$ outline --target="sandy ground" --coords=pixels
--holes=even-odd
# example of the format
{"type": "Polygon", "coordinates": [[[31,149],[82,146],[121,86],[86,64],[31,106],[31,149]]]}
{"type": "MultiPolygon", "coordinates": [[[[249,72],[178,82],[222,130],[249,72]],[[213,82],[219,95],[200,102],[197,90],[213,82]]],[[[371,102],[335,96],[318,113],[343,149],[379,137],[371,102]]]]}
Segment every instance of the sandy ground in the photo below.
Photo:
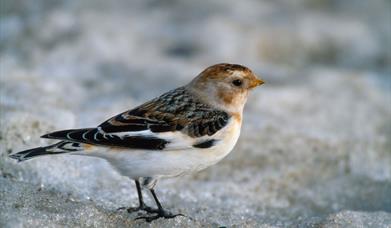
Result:
{"type": "Polygon", "coordinates": [[[391,21],[389,1],[371,1],[367,3],[315,0],[243,1],[217,0],[202,4],[191,1],[76,1],[1,1],[0,47],[0,227],[187,227],[218,226],[263,227],[391,227],[391,113],[390,48],[391,32],[385,21],[391,21]],[[169,220],[160,219],[150,224],[135,219],[138,215],[115,211],[118,207],[136,205],[137,197],[133,182],[119,175],[104,160],[74,156],[44,157],[21,163],[9,159],[8,154],[32,147],[51,143],[38,137],[50,131],[68,128],[94,126],[111,116],[187,82],[207,66],[219,62],[240,63],[250,67],[268,82],[252,94],[246,108],[241,137],[235,149],[220,163],[194,175],[159,182],[156,190],[162,202],[169,210],[188,215],[169,220]]]}

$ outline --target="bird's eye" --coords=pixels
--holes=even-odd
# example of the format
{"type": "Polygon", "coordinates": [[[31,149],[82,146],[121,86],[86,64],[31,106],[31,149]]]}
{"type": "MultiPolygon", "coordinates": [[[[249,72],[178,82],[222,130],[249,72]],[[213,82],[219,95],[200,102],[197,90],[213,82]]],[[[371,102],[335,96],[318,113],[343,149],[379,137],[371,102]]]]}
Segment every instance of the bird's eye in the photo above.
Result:
{"type": "Polygon", "coordinates": [[[232,81],[232,84],[235,86],[239,87],[243,84],[242,80],[238,79],[236,79],[232,81]]]}

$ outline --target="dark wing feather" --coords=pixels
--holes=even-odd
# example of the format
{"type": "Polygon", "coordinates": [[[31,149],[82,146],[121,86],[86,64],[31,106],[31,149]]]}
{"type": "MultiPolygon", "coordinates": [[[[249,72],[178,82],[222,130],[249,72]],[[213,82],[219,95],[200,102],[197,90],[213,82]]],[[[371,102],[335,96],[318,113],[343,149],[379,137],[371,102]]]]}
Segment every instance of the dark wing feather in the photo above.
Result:
{"type": "Polygon", "coordinates": [[[179,131],[190,136],[195,138],[207,135],[211,136],[224,127],[228,122],[230,118],[229,114],[223,111],[214,109],[206,104],[199,101],[183,87],[180,87],[134,109],[120,114],[106,121],[98,126],[101,130],[107,133],[126,132],[132,132],[145,130],[149,130],[155,133],[179,131]]]}
{"type": "Polygon", "coordinates": [[[109,146],[129,148],[135,149],[156,150],[163,150],[168,142],[167,140],[162,139],[150,136],[125,136],[121,137],[116,135],[110,134],[104,134],[96,128],[88,128],[86,129],[74,129],[54,132],[41,136],[43,138],[56,139],[68,141],[73,142],[83,143],[96,145],[109,146]]]}

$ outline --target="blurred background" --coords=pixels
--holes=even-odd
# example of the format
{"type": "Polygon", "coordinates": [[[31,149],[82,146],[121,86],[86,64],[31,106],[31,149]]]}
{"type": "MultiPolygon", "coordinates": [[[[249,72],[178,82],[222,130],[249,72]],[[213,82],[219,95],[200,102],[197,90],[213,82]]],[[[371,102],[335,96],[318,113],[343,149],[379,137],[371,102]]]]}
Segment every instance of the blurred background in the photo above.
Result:
{"type": "Polygon", "coordinates": [[[219,164],[195,175],[159,182],[157,189],[163,203],[170,210],[191,216],[155,222],[163,226],[256,226],[275,227],[298,226],[339,226],[389,227],[391,221],[391,2],[386,0],[361,1],[357,0],[247,0],[243,1],[225,0],[202,1],[176,0],[92,1],[0,0],[0,227],[51,225],[113,227],[146,224],[123,212],[115,212],[116,208],[137,203],[137,196],[132,181],[120,176],[100,159],[65,156],[45,157],[20,164],[8,158],[8,154],[50,142],[38,137],[48,132],[66,128],[95,126],[115,114],[133,107],[166,91],[187,83],[207,66],[222,62],[239,63],[249,67],[266,81],[265,85],[253,92],[246,107],[241,137],[233,152],[219,164]]]}

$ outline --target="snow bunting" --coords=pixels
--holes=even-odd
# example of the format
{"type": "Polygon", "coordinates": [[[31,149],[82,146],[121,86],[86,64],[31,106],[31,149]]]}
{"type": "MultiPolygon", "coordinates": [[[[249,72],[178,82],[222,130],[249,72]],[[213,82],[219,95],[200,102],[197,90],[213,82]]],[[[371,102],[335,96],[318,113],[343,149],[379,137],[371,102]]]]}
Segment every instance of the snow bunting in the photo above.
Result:
{"type": "Polygon", "coordinates": [[[248,68],[240,65],[223,63],[211,66],[206,69],[187,85],[175,89],[137,107],[113,117],[94,128],[74,129],[58,131],[43,135],[43,138],[62,140],[57,143],[49,146],[36,148],[9,155],[20,162],[42,155],[70,154],[97,157],[105,159],[121,174],[135,180],[139,201],[139,206],[135,208],[128,208],[128,212],[143,210],[153,215],[148,217],[140,217],[150,221],[159,218],[173,218],[177,215],[164,210],[155,193],[154,188],[159,178],[175,177],[202,170],[216,163],[225,157],[234,147],[239,137],[242,121],[242,113],[250,90],[264,83],[248,68]],[[157,209],[146,206],[143,200],[142,186],[150,191],[157,205],[157,209]]]}

